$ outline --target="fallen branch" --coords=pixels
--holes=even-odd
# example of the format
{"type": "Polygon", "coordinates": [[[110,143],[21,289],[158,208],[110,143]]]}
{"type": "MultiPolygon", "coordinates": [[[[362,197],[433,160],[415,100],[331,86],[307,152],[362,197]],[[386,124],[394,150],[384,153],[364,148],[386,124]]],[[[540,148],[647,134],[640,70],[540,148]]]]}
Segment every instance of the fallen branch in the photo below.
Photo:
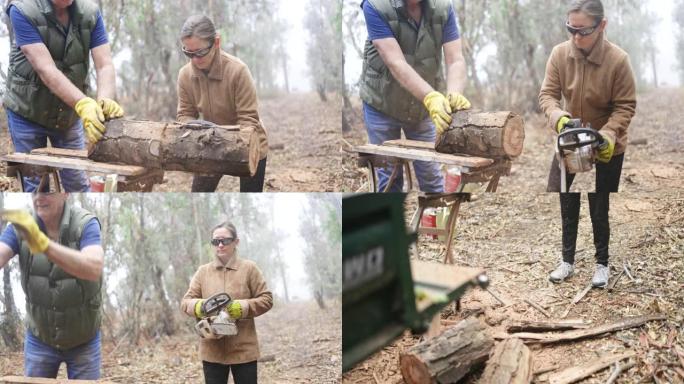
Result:
{"type": "Polygon", "coordinates": [[[668,317],[662,314],[652,315],[630,317],[624,318],[612,323],[605,324],[595,327],[585,329],[568,331],[559,333],[517,333],[511,334],[507,337],[516,337],[521,339],[526,342],[535,342],[545,344],[580,339],[592,336],[600,335],[616,331],[637,327],[651,321],[664,320],[668,317]]]}
{"type": "Polygon", "coordinates": [[[541,367],[535,370],[533,374],[535,375],[533,376],[538,376],[543,374],[549,372],[557,370],[560,366],[559,364],[553,364],[553,365],[541,367]]]}
{"type": "Polygon", "coordinates": [[[623,365],[619,365],[619,361],[615,363],[615,368],[611,373],[605,384],[613,384],[617,379],[621,373],[626,371],[630,369],[635,366],[635,362],[629,362],[623,365]]]}
{"type": "Polygon", "coordinates": [[[505,301],[500,297],[492,290],[490,288],[486,288],[486,291],[491,295],[504,306],[508,306],[511,304],[506,301],[505,301]]]}
{"type": "Polygon", "coordinates": [[[612,280],[607,288],[608,291],[611,292],[617,284],[617,283],[622,276],[623,276],[625,272],[624,270],[625,269],[621,270],[619,274],[612,280]]]}
{"type": "Polygon", "coordinates": [[[629,269],[627,265],[627,263],[623,263],[623,269],[626,274],[631,281],[635,281],[634,277],[631,274],[629,269]]]}
{"type": "Polygon", "coordinates": [[[633,357],[637,354],[634,352],[628,352],[621,354],[602,357],[596,361],[583,365],[569,368],[549,376],[549,380],[550,384],[567,384],[576,382],[587,377],[592,374],[602,370],[608,367],[614,363],[629,358],[633,357]]]}
{"type": "Polygon", "coordinates": [[[572,304],[576,304],[583,299],[586,295],[591,289],[592,288],[592,284],[590,282],[584,289],[576,294],[572,301],[572,304]]]}
{"type": "Polygon", "coordinates": [[[537,332],[554,330],[556,331],[572,329],[587,329],[591,324],[582,319],[569,319],[568,320],[542,321],[513,320],[508,323],[506,328],[507,332],[537,332]]]}
{"type": "Polygon", "coordinates": [[[546,317],[549,318],[550,316],[550,314],[540,306],[537,304],[528,299],[524,299],[525,302],[531,306],[536,309],[546,317]]]}

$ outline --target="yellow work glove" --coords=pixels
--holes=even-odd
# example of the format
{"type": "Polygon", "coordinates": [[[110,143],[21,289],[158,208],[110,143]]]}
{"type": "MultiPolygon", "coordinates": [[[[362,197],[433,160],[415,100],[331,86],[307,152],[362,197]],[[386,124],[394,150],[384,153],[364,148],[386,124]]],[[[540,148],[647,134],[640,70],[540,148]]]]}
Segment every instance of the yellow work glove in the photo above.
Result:
{"type": "Polygon", "coordinates": [[[601,135],[605,141],[598,147],[598,153],[597,160],[604,163],[608,163],[611,159],[613,155],[615,145],[613,140],[607,135],[601,135]]]}
{"type": "Polygon", "coordinates": [[[241,304],[237,301],[233,301],[226,309],[231,318],[235,319],[239,319],[242,318],[243,313],[241,304]]]}
{"type": "Polygon", "coordinates": [[[98,101],[101,108],[103,112],[105,120],[109,120],[122,117],[124,116],[124,111],[122,107],[115,101],[111,99],[107,98],[102,98],[98,100],[98,101]]]}
{"type": "Polygon", "coordinates": [[[202,306],[205,300],[201,299],[197,301],[194,307],[194,313],[197,318],[201,318],[205,315],[202,310],[202,306]]]}
{"type": "Polygon", "coordinates": [[[75,106],[75,110],[82,120],[85,133],[87,138],[90,143],[95,143],[101,139],[106,129],[103,123],[105,120],[102,108],[100,106],[93,98],[85,97],[77,102],[75,106]]]}
{"type": "Polygon", "coordinates": [[[471,104],[467,98],[463,95],[459,93],[454,92],[448,93],[447,98],[451,108],[452,112],[456,112],[457,111],[471,108],[471,104]]]}
{"type": "Polygon", "coordinates": [[[428,111],[431,118],[436,128],[438,134],[441,135],[449,126],[452,120],[451,114],[452,112],[448,100],[440,93],[436,91],[432,91],[425,96],[423,103],[428,111]]]}
{"type": "Polygon", "coordinates": [[[11,223],[18,231],[28,244],[31,253],[36,254],[43,253],[47,250],[49,242],[49,238],[41,231],[33,217],[26,210],[6,210],[2,212],[2,219],[11,223]]]}
{"type": "Polygon", "coordinates": [[[558,121],[556,126],[556,130],[559,134],[565,129],[565,125],[570,121],[570,118],[566,116],[562,116],[558,121]]]}

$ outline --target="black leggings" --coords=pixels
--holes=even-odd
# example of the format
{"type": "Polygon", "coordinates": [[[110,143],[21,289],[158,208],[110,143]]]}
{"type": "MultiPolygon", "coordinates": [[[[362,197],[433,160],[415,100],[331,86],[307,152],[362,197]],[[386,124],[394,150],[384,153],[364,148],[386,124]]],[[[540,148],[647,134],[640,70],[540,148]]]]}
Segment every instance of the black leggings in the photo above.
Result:
{"type": "Polygon", "coordinates": [[[235,384],[257,384],[257,360],[251,362],[240,364],[236,364],[228,365],[217,363],[202,361],[205,380],[205,384],[227,384],[231,370],[233,374],[233,379],[235,384]]]}
{"type": "MultiPolygon", "coordinates": [[[[262,192],[265,178],[266,158],[259,161],[255,175],[251,177],[240,177],[240,192],[262,192]]],[[[193,178],[191,190],[193,192],[214,192],[219,184],[222,175],[202,175],[196,174],[193,178]]]]}

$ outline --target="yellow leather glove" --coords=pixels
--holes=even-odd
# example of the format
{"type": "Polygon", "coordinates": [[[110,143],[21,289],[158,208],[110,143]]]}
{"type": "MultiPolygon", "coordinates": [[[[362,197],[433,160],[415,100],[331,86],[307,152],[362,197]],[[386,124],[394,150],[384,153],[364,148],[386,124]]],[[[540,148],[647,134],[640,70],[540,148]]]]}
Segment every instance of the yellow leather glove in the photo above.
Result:
{"type": "Polygon", "coordinates": [[[449,126],[452,120],[451,114],[452,112],[449,102],[442,94],[436,91],[432,91],[425,96],[423,103],[428,111],[431,118],[436,128],[438,134],[441,135],[449,126]]]}
{"type": "Polygon", "coordinates": [[[205,300],[203,299],[201,299],[197,301],[194,307],[194,311],[195,315],[197,318],[201,318],[205,316],[205,315],[202,310],[202,306],[205,300]]]}
{"type": "Polygon", "coordinates": [[[598,148],[597,160],[604,163],[608,163],[611,159],[613,155],[615,146],[614,141],[607,135],[600,135],[603,137],[604,141],[598,148]]]}
{"type": "Polygon", "coordinates": [[[457,111],[471,108],[471,104],[467,98],[463,95],[459,93],[454,92],[448,93],[447,98],[449,102],[452,112],[456,112],[457,111]]]}
{"type": "Polygon", "coordinates": [[[124,111],[122,107],[115,101],[111,99],[107,98],[102,98],[98,100],[98,101],[101,108],[103,112],[105,120],[109,120],[122,117],[124,116],[124,111]]]}
{"type": "Polygon", "coordinates": [[[566,116],[562,116],[558,121],[556,127],[556,131],[560,134],[565,128],[565,124],[567,124],[569,122],[570,118],[566,116]]]}
{"type": "Polygon", "coordinates": [[[226,309],[231,318],[235,319],[239,319],[242,318],[243,313],[241,304],[237,301],[233,301],[226,309]]]}
{"type": "Polygon", "coordinates": [[[75,106],[75,110],[82,120],[85,133],[87,138],[90,143],[95,143],[101,139],[106,129],[103,123],[105,120],[102,108],[100,106],[93,98],[85,97],[78,101],[75,106]]]}
{"type": "Polygon", "coordinates": [[[2,212],[2,219],[6,221],[11,222],[28,244],[30,251],[34,254],[43,253],[47,250],[49,242],[49,238],[41,231],[31,214],[24,210],[6,210],[2,212]]]}

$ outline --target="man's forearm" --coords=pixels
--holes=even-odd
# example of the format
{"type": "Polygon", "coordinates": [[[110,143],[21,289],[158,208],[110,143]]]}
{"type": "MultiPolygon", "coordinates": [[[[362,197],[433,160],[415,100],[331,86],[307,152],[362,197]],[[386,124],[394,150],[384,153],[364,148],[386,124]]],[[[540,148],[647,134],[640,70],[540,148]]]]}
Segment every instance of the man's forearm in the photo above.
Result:
{"type": "Polygon", "coordinates": [[[400,84],[404,88],[410,92],[415,97],[422,102],[426,95],[430,92],[434,90],[406,61],[398,60],[394,63],[388,63],[388,67],[392,75],[400,84]]]}
{"type": "Polygon", "coordinates": [[[45,253],[48,258],[63,269],[67,273],[78,278],[93,281],[98,280],[102,273],[103,265],[103,261],[101,257],[97,257],[89,253],[72,249],[64,246],[54,241],[50,241],[47,249],[45,253]]]}
{"type": "Polygon", "coordinates": [[[98,99],[104,98],[115,99],[116,97],[116,93],[115,70],[113,65],[107,65],[100,68],[96,69],[97,81],[97,95],[98,99]]]}
{"type": "Polygon", "coordinates": [[[38,72],[39,76],[45,85],[58,97],[68,105],[73,108],[77,102],[85,96],[64,74],[55,67],[51,67],[41,72],[38,72]]]}
{"type": "Polygon", "coordinates": [[[450,93],[454,92],[462,94],[465,88],[467,79],[466,66],[465,60],[458,60],[453,63],[447,67],[447,92],[450,93]]]}

